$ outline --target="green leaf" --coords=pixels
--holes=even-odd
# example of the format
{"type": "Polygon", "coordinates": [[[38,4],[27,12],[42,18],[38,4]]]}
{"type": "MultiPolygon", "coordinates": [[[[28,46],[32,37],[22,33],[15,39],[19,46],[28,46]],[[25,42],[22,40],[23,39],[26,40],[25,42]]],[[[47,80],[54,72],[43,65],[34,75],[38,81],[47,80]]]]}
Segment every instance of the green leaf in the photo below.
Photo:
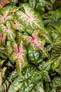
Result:
{"type": "Polygon", "coordinates": [[[33,50],[29,48],[28,49],[28,55],[29,61],[35,64],[36,64],[40,63],[38,61],[40,57],[40,52],[37,50],[33,50]]]}
{"type": "Polygon", "coordinates": [[[43,87],[43,83],[38,81],[34,88],[29,92],[45,92],[43,87]]]}
{"type": "MultiPolygon", "coordinates": [[[[13,14],[20,8],[14,5],[6,5],[6,6],[2,8],[2,13],[4,14],[6,10],[8,13],[8,15],[15,15],[13,14]]],[[[16,16],[12,16],[14,17],[16,16]]]]}
{"type": "Polygon", "coordinates": [[[50,61],[44,62],[44,61],[39,65],[39,69],[42,70],[44,70],[49,71],[51,68],[51,64],[54,62],[50,60],[52,59],[48,60],[50,61]]]}
{"type": "Polygon", "coordinates": [[[15,5],[18,3],[18,0],[9,0],[10,2],[10,4],[15,5]]]}
{"type": "Polygon", "coordinates": [[[2,46],[0,46],[0,58],[3,58],[1,59],[6,60],[7,59],[7,55],[6,48],[2,46]]]}
{"type": "Polygon", "coordinates": [[[19,90],[22,85],[22,80],[19,76],[15,81],[14,79],[14,83],[13,81],[10,87],[9,86],[8,92],[14,92],[18,91],[18,88],[19,90]]]}
{"type": "MultiPolygon", "coordinates": [[[[19,90],[19,92],[24,92],[22,91],[27,92],[28,92],[33,89],[34,85],[34,83],[40,79],[41,79],[40,71],[37,70],[36,67],[34,67],[30,65],[24,69],[23,72],[23,76],[21,77],[19,77],[15,80],[14,81],[10,86],[8,90],[8,92],[12,92],[10,91],[15,92],[19,90]],[[12,89],[13,89],[13,90],[12,91],[12,89]]],[[[41,89],[42,91],[42,88],[41,89]]]]}
{"type": "Polygon", "coordinates": [[[56,92],[56,89],[52,89],[51,92],[56,92]]]}
{"type": "Polygon", "coordinates": [[[2,68],[0,70],[0,88],[1,88],[3,80],[3,77],[5,73],[6,69],[6,67],[2,68]]]}
{"type": "Polygon", "coordinates": [[[6,48],[7,54],[9,57],[12,52],[13,52],[12,43],[11,41],[7,41],[6,48]]]}
{"type": "Polygon", "coordinates": [[[14,71],[10,72],[9,76],[6,77],[5,82],[4,80],[1,88],[0,87],[0,92],[5,91],[7,90],[10,85],[13,81],[14,80],[18,77],[18,75],[15,69],[14,71]]]}
{"type": "Polygon", "coordinates": [[[23,3],[29,1],[27,0],[21,0],[23,3]]]}
{"type": "Polygon", "coordinates": [[[29,4],[34,8],[36,7],[36,0],[29,0],[29,4]]]}
{"type": "Polygon", "coordinates": [[[41,31],[40,34],[41,37],[44,37],[47,42],[48,43],[52,43],[52,40],[50,35],[48,31],[41,31]]]}
{"type": "Polygon", "coordinates": [[[3,64],[5,61],[6,60],[0,60],[0,68],[1,68],[3,64]]]}
{"type": "Polygon", "coordinates": [[[47,71],[43,70],[42,73],[42,79],[47,82],[50,82],[50,77],[47,71]]]}
{"type": "Polygon", "coordinates": [[[54,60],[51,66],[51,69],[54,70],[58,67],[60,63],[59,63],[61,59],[61,56],[60,56],[54,60]]]}
{"type": "Polygon", "coordinates": [[[45,87],[45,92],[49,92],[50,90],[49,85],[50,84],[46,82],[45,87]]]}
{"type": "Polygon", "coordinates": [[[52,4],[54,4],[56,0],[50,0],[52,4]]]}
{"type": "Polygon", "coordinates": [[[52,81],[51,87],[52,86],[53,88],[60,87],[61,87],[61,77],[55,77],[52,81]]]}

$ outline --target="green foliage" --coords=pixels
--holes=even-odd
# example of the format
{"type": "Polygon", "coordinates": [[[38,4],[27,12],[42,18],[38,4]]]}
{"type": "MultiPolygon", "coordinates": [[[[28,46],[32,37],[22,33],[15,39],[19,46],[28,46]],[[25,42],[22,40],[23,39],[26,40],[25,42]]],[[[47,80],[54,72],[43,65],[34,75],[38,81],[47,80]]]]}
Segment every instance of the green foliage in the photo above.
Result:
{"type": "Polygon", "coordinates": [[[5,61],[6,60],[0,60],[0,89],[2,86],[3,76],[4,76],[6,69],[6,67],[1,68],[3,67],[2,66],[5,61]]]}
{"type": "MultiPolygon", "coordinates": [[[[14,82],[10,86],[8,92],[12,91],[12,92],[15,92],[19,90],[19,92],[23,92],[24,91],[24,92],[30,92],[30,90],[33,90],[34,88],[33,87],[35,86],[35,89],[36,89],[36,86],[35,85],[38,85],[39,86],[39,89],[43,90],[43,86],[42,86],[43,84],[41,82],[39,82],[39,85],[37,84],[37,81],[39,81],[41,79],[41,74],[40,74],[40,71],[37,70],[36,67],[34,67],[30,65],[28,67],[25,68],[23,72],[23,76],[22,77],[19,77],[16,80],[14,80],[14,82]],[[39,85],[41,85],[41,87],[39,85]],[[12,90],[12,89],[14,89],[12,90]],[[36,84],[35,84],[36,83],[36,84]]],[[[44,91],[43,91],[44,92],[44,91]]]]}
{"type": "Polygon", "coordinates": [[[39,56],[40,58],[40,52],[37,50],[32,50],[28,49],[28,57],[30,62],[36,64],[37,66],[38,62],[39,64],[42,59],[40,61],[39,56]]]}
{"type": "Polygon", "coordinates": [[[15,5],[18,3],[18,0],[9,0],[10,2],[10,4],[15,5]]]}
{"type": "Polygon", "coordinates": [[[50,0],[48,1],[48,0],[29,0],[29,3],[35,9],[41,13],[46,11],[45,10],[47,9],[47,10],[53,10],[53,4],[55,3],[56,0],[50,0]],[[45,9],[45,8],[47,8],[45,9]]]}
{"type": "Polygon", "coordinates": [[[61,10],[60,5],[57,5],[57,1],[55,0],[10,0],[9,4],[2,8],[0,8],[0,92],[59,92],[61,91],[60,87],[61,89],[61,24],[60,26],[61,20],[61,10]],[[27,3],[24,3],[25,2],[27,3]]]}
{"type": "Polygon", "coordinates": [[[2,46],[0,46],[0,58],[5,59],[7,59],[7,55],[6,48],[2,46]]]}
{"type": "Polygon", "coordinates": [[[0,89],[1,92],[6,92],[6,91],[10,85],[14,80],[14,79],[18,77],[18,75],[15,69],[14,71],[12,71],[6,79],[7,80],[4,80],[1,88],[0,89]]]}
{"type": "Polygon", "coordinates": [[[55,77],[52,81],[51,85],[53,88],[60,87],[61,87],[61,77],[55,77]]]}

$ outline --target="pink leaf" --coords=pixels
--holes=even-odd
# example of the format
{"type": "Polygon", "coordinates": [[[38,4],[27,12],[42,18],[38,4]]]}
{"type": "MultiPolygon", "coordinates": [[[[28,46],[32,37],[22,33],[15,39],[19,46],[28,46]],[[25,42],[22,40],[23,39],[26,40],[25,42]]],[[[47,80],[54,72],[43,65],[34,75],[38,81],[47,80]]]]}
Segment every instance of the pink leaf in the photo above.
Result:
{"type": "Polygon", "coordinates": [[[34,31],[32,35],[33,38],[36,39],[37,39],[37,33],[39,32],[35,31],[34,31]]]}
{"type": "Polygon", "coordinates": [[[28,42],[32,42],[33,38],[32,40],[32,37],[28,36],[24,36],[24,39],[28,41],[28,42]]]}
{"type": "Polygon", "coordinates": [[[8,2],[8,0],[1,0],[0,3],[1,8],[2,7],[6,5],[8,2]]]}
{"type": "Polygon", "coordinates": [[[13,45],[14,47],[14,52],[18,53],[18,49],[17,44],[14,43],[13,45]]]}
{"type": "Polygon", "coordinates": [[[19,47],[18,52],[21,53],[23,49],[23,42],[21,40],[19,47]]]}
{"type": "Polygon", "coordinates": [[[3,40],[5,35],[4,36],[1,32],[0,35],[0,45],[2,41],[3,40]]]}
{"type": "Polygon", "coordinates": [[[44,43],[43,40],[38,37],[39,31],[34,31],[31,38],[31,36],[24,36],[24,39],[28,41],[26,42],[29,42],[32,47],[35,48],[35,47],[39,49],[48,57],[44,47],[43,44],[44,43]]]}

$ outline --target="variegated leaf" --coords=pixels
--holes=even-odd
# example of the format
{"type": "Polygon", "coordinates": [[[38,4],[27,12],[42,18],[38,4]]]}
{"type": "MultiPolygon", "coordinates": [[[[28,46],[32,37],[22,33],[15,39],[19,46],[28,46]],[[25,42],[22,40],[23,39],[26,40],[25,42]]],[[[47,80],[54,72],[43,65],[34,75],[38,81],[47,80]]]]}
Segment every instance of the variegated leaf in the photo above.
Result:
{"type": "Polygon", "coordinates": [[[7,68],[5,67],[1,68],[0,69],[0,88],[1,90],[3,79],[3,77],[7,68]]]}
{"type": "Polygon", "coordinates": [[[38,36],[39,32],[36,30],[35,30],[32,35],[32,37],[30,36],[21,36],[23,37],[26,42],[27,40],[27,44],[28,42],[32,48],[33,47],[35,50],[36,48],[42,51],[44,55],[48,57],[47,53],[44,47],[45,43],[45,40],[39,37],[38,36]]]}
{"type": "Polygon", "coordinates": [[[14,21],[11,22],[12,26],[15,30],[17,30],[21,32],[25,31],[25,29],[23,25],[19,23],[19,22],[15,17],[14,21]]]}
{"type": "Polygon", "coordinates": [[[6,35],[1,33],[0,31],[0,44],[4,45],[6,40],[6,35]]]}
{"type": "Polygon", "coordinates": [[[1,23],[0,26],[2,33],[7,35],[7,39],[9,40],[13,40],[12,41],[14,40],[16,35],[15,36],[15,32],[11,27],[10,22],[7,21],[6,26],[5,25],[1,23]]]}
{"type": "Polygon", "coordinates": [[[0,3],[1,8],[2,7],[6,5],[8,2],[9,4],[9,0],[1,0],[0,3]]]}
{"type": "Polygon", "coordinates": [[[26,29],[26,32],[31,35],[33,35],[31,34],[35,31],[31,29],[26,29]]]}
{"type": "Polygon", "coordinates": [[[8,56],[13,52],[12,43],[11,41],[7,41],[6,48],[7,54],[8,56]]]}
{"type": "Polygon", "coordinates": [[[12,5],[8,5],[2,8],[2,13],[3,13],[7,10],[9,10],[8,14],[11,15],[15,13],[19,8],[16,6],[12,5]]]}
{"type": "Polygon", "coordinates": [[[27,61],[27,60],[26,56],[27,52],[23,45],[23,42],[21,40],[19,47],[17,45],[14,41],[13,44],[13,48],[14,50],[10,58],[10,60],[16,62],[16,66],[17,70],[21,72],[24,67],[28,64],[27,61]]]}
{"type": "Polygon", "coordinates": [[[48,31],[41,31],[40,34],[40,36],[44,37],[47,42],[47,43],[51,43],[52,41],[48,31]]]}
{"type": "Polygon", "coordinates": [[[22,38],[21,37],[23,34],[22,33],[18,31],[16,35],[16,41],[18,45],[19,45],[22,38]]]}
{"type": "Polygon", "coordinates": [[[0,15],[0,23],[4,23],[8,20],[13,20],[14,16],[13,18],[13,15],[8,15],[10,10],[9,9],[9,8],[4,9],[6,10],[2,9],[2,15],[0,15]]]}
{"type": "Polygon", "coordinates": [[[38,28],[42,30],[45,30],[44,25],[42,19],[40,14],[39,16],[39,13],[34,11],[33,7],[32,9],[30,5],[26,4],[22,4],[22,8],[24,9],[24,12],[19,10],[16,12],[16,15],[18,19],[19,22],[20,20],[20,24],[21,23],[25,26],[27,27],[25,28],[37,29],[38,28]]]}

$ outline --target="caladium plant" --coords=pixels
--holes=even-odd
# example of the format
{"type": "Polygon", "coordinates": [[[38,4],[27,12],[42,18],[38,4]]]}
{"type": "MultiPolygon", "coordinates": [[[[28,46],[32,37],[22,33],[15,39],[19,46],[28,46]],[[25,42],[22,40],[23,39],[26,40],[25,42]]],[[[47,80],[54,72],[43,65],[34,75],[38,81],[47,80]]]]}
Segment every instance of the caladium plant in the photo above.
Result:
{"type": "Polygon", "coordinates": [[[37,30],[35,30],[32,35],[33,36],[24,36],[26,35],[22,36],[23,38],[26,42],[27,43],[31,44],[30,45],[34,50],[37,49],[42,51],[44,55],[48,57],[48,55],[46,49],[44,48],[45,42],[46,41],[42,38],[38,37],[39,31],[37,30]]]}
{"type": "Polygon", "coordinates": [[[0,6],[2,7],[6,5],[8,2],[9,4],[9,0],[0,0],[0,6]]]}
{"type": "Polygon", "coordinates": [[[14,40],[16,35],[14,30],[12,29],[9,21],[8,20],[5,27],[5,25],[1,23],[0,26],[2,33],[6,35],[8,40],[12,40],[13,41],[14,40]]]}
{"type": "Polygon", "coordinates": [[[4,45],[6,40],[6,35],[1,33],[0,31],[0,44],[4,45]]]}
{"type": "Polygon", "coordinates": [[[46,30],[44,27],[44,25],[41,17],[37,11],[37,14],[34,10],[29,4],[26,3],[21,5],[23,11],[18,10],[16,13],[16,15],[18,19],[18,22],[19,20],[21,24],[22,24],[27,28],[33,29],[37,29],[38,28],[42,30],[46,30]]]}
{"type": "Polygon", "coordinates": [[[10,55],[10,59],[12,62],[16,62],[16,67],[19,73],[20,76],[22,70],[26,65],[27,67],[28,62],[27,61],[27,57],[26,59],[27,52],[24,46],[23,45],[23,41],[21,41],[19,47],[17,45],[14,41],[13,44],[13,52],[11,56],[10,55]]]}
{"type": "Polygon", "coordinates": [[[1,9],[2,14],[6,11],[9,13],[6,15],[13,15],[19,8],[19,7],[12,5],[8,5],[4,7],[1,9]]]}
{"type": "MultiPolygon", "coordinates": [[[[60,79],[58,80],[54,83],[55,80],[54,77],[56,76],[60,76],[61,78],[61,25],[59,25],[61,20],[59,20],[59,23],[58,25],[53,25],[52,23],[56,22],[55,24],[57,23],[58,19],[60,19],[60,14],[56,21],[54,16],[54,22],[51,21],[51,17],[47,17],[45,16],[43,17],[45,21],[45,17],[46,17],[48,22],[47,24],[46,22],[47,30],[45,29],[43,21],[40,15],[42,13],[39,9],[40,8],[42,7],[39,6],[42,6],[43,9],[46,5],[46,7],[48,7],[47,2],[43,7],[43,4],[42,3],[46,0],[29,0],[32,4],[32,5],[30,3],[30,5],[26,3],[22,4],[23,3],[17,4],[17,6],[12,5],[9,5],[9,4],[2,8],[0,6],[0,59],[5,60],[5,61],[2,67],[2,63],[3,63],[1,60],[0,71],[0,86],[2,82],[3,83],[0,92],[7,92],[5,91],[12,92],[49,92],[56,91],[56,87],[59,87],[61,84],[59,84],[60,79]],[[3,82],[1,81],[2,77],[1,77],[3,73],[4,66],[8,67],[7,68],[6,73],[3,79],[3,82]],[[10,78],[11,72],[17,70],[10,78]],[[50,85],[51,82],[53,86],[54,84],[55,86],[55,87],[50,85]],[[34,9],[33,10],[34,7],[37,10],[36,12],[34,9]],[[34,6],[32,9],[32,7],[31,6],[33,5],[34,6]],[[38,10],[39,12],[40,11],[40,14],[39,13],[37,12],[38,10]],[[56,86],[56,82],[57,84],[59,86],[56,86]],[[18,77],[19,75],[22,77],[18,77]],[[50,23],[49,21],[50,19],[50,23]],[[10,72],[10,76],[9,74],[10,72]],[[17,75],[18,72],[18,76],[17,75]],[[19,8],[18,6],[19,5],[19,8]],[[47,25],[48,24],[48,27],[47,25]]],[[[15,4],[18,3],[15,1],[17,1],[21,2],[18,0],[9,0],[15,4]]],[[[57,17],[59,13],[58,14],[58,10],[57,13],[57,17]]],[[[45,11],[46,13],[49,11],[45,11]]],[[[52,2],[52,0],[51,0],[51,4],[52,2]]],[[[47,9],[48,10],[51,8],[47,9]]],[[[51,14],[50,16],[52,16],[51,14]]],[[[0,0],[1,1],[3,0],[0,0]]]]}
{"type": "Polygon", "coordinates": [[[3,77],[5,73],[6,69],[6,67],[1,68],[3,67],[2,66],[5,61],[6,60],[1,60],[0,58],[0,89],[2,87],[3,77]]]}
{"type": "Polygon", "coordinates": [[[13,51],[12,46],[12,42],[11,41],[7,41],[7,43],[5,47],[6,48],[7,56],[9,57],[13,51]]]}
{"type": "Polygon", "coordinates": [[[13,17],[13,15],[8,15],[9,14],[9,12],[10,11],[9,8],[5,8],[5,10],[3,11],[3,8],[1,12],[3,13],[0,15],[0,23],[5,23],[7,20],[13,20],[14,17],[13,17]],[[3,11],[3,12],[2,11],[3,11]]]}
{"type": "Polygon", "coordinates": [[[20,31],[18,32],[22,32],[25,31],[25,27],[21,24],[19,22],[15,17],[14,21],[11,21],[12,26],[14,29],[20,31]]]}
{"type": "Polygon", "coordinates": [[[40,31],[39,30],[40,36],[45,38],[46,42],[51,44],[52,42],[52,40],[49,32],[47,31],[40,31]]]}

